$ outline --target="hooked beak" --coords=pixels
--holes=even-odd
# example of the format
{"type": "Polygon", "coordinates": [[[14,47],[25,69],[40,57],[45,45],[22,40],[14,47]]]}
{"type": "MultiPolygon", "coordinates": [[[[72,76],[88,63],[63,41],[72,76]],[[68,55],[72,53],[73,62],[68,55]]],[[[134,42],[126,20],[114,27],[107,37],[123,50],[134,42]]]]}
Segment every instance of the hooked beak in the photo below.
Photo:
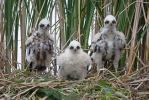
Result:
{"type": "Polygon", "coordinates": [[[111,26],[114,24],[110,23],[110,27],[111,26]]]}
{"type": "Polygon", "coordinates": [[[77,50],[78,49],[74,49],[75,53],[77,50]]]}

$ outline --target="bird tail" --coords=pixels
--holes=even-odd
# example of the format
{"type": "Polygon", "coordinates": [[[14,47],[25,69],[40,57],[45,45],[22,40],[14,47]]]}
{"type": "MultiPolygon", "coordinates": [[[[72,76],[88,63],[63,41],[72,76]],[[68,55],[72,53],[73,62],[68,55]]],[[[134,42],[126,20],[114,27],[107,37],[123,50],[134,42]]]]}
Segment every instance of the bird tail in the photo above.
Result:
{"type": "Polygon", "coordinates": [[[26,69],[31,72],[32,71],[32,67],[33,63],[32,62],[28,65],[30,66],[26,69]]]}
{"type": "Polygon", "coordinates": [[[33,62],[32,62],[29,64],[28,71],[32,72],[30,71],[35,71],[39,72],[44,71],[46,70],[46,66],[40,65],[38,65],[33,69],[32,65],[33,67],[33,62]]]}
{"type": "Polygon", "coordinates": [[[39,65],[35,67],[35,70],[39,71],[37,72],[44,71],[46,70],[46,66],[39,65]]]}

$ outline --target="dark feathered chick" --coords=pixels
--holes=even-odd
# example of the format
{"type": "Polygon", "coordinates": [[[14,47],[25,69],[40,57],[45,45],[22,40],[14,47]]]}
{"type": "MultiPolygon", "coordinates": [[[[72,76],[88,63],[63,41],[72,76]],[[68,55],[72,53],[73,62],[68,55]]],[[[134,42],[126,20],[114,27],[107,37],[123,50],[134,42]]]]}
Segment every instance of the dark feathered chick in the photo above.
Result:
{"type": "Polygon", "coordinates": [[[31,64],[29,66],[30,70],[34,69],[38,71],[43,71],[48,67],[50,67],[50,63],[52,59],[53,51],[53,46],[54,42],[52,34],[49,34],[50,24],[50,22],[46,19],[45,18],[43,19],[39,22],[38,29],[37,31],[33,31],[29,37],[27,38],[26,43],[26,57],[27,61],[31,64]]]}

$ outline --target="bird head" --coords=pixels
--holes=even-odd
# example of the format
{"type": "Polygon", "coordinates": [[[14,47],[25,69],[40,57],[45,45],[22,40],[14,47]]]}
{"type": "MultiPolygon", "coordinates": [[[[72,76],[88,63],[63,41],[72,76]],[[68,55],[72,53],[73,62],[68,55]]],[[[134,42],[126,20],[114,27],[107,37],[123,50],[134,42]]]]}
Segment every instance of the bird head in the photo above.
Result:
{"type": "Polygon", "coordinates": [[[116,26],[116,22],[117,24],[116,19],[115,17],[111,15],[107,15],[104,20],[104,27],[111,28],[115,28],[116,26]]]}
{"type": "Polygon", "coordinates": [[[80,52],[82,50],[81,47],[80,43],[78,41],[74,40],[70,42],[69,46],[68,46],[70,51],[73,52],[80,52]]]}
{"type": "Polygon", "coordinates": [[[46,33],[50,28],[50,24],[49,20],[48,20],[45,18],[41,20],[38,25],[38,31],[41,33],[46,33]]]}

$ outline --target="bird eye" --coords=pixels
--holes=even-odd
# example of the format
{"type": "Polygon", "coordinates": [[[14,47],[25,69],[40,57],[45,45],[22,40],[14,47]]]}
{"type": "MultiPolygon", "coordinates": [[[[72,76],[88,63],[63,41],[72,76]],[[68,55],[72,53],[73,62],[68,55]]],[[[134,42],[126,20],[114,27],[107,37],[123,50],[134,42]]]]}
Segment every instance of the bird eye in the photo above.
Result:
{"type": "Polygon", "coordinates": [[[40,27],[44,27],[44,24],[41,24],[40,27]]]}
{"type": "Polygon", "coordinates": [[[47,27],[50,27],[49,23],[48,25],[47,23],[47,27]]]}
{"type": "Polygon", "coordinates": [[[109,21],[105,21],[105,24],[109,24],[109,21]]]}
{"type": "Polygon", "coordinates": [[[116,24],[116,21],[114,20],[111,22],[114,24],[116,24]]]}
{"type": "Polygon", "coordinates": [[[70,49],[73,49],[73,46],[71,46],[70,49]]]}
{"type": "Polygon", "coordinates": [[[77,45],[77,49],[80,49],[79,45],[78,47],[77,45]]]}

